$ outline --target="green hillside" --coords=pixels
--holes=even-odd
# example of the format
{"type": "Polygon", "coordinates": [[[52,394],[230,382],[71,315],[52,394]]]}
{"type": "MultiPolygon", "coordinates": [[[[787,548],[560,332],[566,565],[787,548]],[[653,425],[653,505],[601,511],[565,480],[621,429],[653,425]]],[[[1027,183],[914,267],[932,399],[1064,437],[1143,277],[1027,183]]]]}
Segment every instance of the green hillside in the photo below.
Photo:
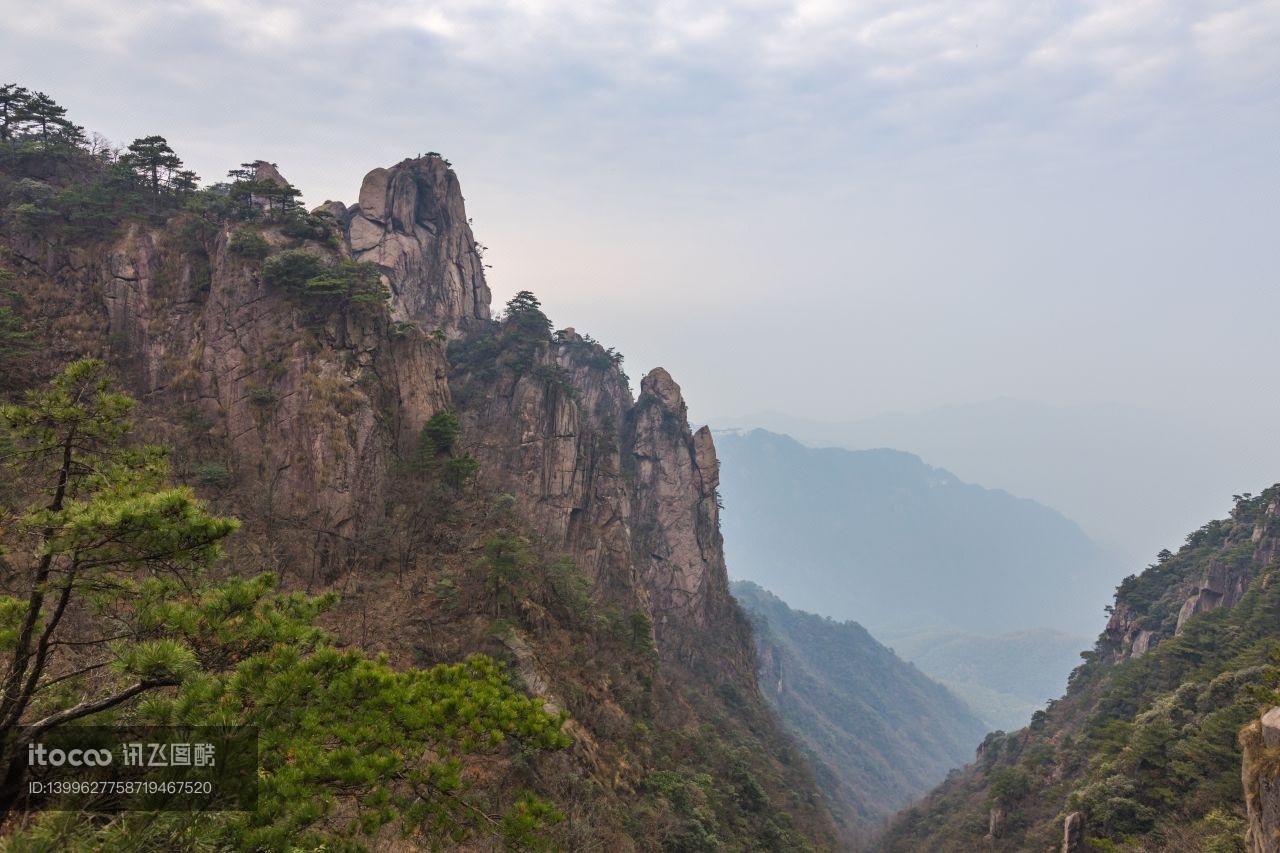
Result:
{"type": "Polygon", "coordinates": [[[1176,554],[1165,551],[1141,574],[1126,578],[1119,586],[1108,627],[1071,678],[1066,695],[1052,702],[1022,731],[989,735],[975,764],[899,817],[879,849],[896,851],[985,849],[1012,851],[1060,849],[1065,816],[1077,812],[1083,820],[1085,850],[1244,851],[1244,801],[1238,733],[1275,699],[1280,618],[1280,485],[1258,496],[1238,495],[1229,518],[1214,521],[1190,534],[1176,554]]]}
{"type": "Polygon", "coordinates": [[[731,589],[753,622],[761,665],[761,689],[792,735],[801,743],[849,842],[863,841],[884,819],[943,779],[950,770],[969,761],[987,729],[964,703],[874,639],[863,627],[853,622],[839,622],[793,609],[780,599],[751,582],[735,582],[731,589]]]}

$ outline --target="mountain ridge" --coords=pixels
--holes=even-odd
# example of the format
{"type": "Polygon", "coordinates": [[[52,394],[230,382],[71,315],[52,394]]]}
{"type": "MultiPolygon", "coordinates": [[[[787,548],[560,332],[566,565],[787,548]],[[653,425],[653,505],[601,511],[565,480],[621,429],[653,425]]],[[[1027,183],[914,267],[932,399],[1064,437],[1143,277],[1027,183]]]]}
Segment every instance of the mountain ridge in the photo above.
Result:
{"type": "Polygon", "coordinates": [[[867,845],[887,818],[969,760],[987,730],[961,701],[908,662],[902,661],[855,622],[838,622],[791,608],[782,600],[750,581],[734,581],[732,591],[753,622],[764,695],[806,753],[849,845],[867,845]]]}

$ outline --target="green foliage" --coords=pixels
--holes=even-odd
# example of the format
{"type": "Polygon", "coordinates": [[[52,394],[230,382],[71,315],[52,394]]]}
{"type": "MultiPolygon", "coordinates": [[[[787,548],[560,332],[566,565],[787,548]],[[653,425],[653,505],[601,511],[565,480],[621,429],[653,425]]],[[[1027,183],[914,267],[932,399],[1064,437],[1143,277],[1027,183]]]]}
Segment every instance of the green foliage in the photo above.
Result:
{"type": "Polygon", "coordinates": [[[197,175],[182,168],[181,161],[161,136],[136,139],[122,155],[86,140],[82,129],[66,118],[66,110],[46,95],[12,84],[0,85],[0,224],[38,237],[47,243],[78,245],[115,237],[129,220],[153,220],[181,208],[196,191],[197,175]]]}
{"type": "Polygon", "coordinates": [[[244,163],[229,172],[228,176],[233,179],[227,190],[228,198],[237,217],[244,219],[265,219],[273,221],[295,222],[300,219],[304,221],[303,228],[311,225],[299,211],[301,192],[291,184],[274,180],[268,177],[259,178],[260,167],[270,166],[274,169],[275,165],[259,161],[251,163],[244,163]]]}
{"type": "Polygon", "coordinates": [[[21,368],[35,349],[35,338],[15,309],[19,306],[18,295],[13,291],[5,289],[4,285],[13,278],[8,270],[0,269],[0,363],[6,365],[5,375],[0,375],[0,390],[21,380],[21,368]]]}
{"type": "Polygon", "coordinates": [[[14,504],[0,511],[0,541],[11,543],[17,593],[4,603],[6,656],[0,663],[0,742],[5,744],[0,804],[14,802],[14,787],[22,780],[21,741],[35,732],[85,718],[146,692],[180,683],[195,670],[194,653],[179,640],[148,631],[132,593],[161,574],[174,579],[198,577],[202,568],[220,555],[219,541],[236,529],[236,521],[209,515],[189,490],[169,488],[163,450],[125,444],[133,400],[114,390],[101,361],[83,360],[70,365],[45,390],[29,392],[24,403],[0,407],[0,447],[5,447],[14,504]],[[80,686],[87,697],[77,704],[50,712],[51,687],[74,676],[61,651],[68,644],[99,661],[84,672],[107,668],[113,676],[80,686]],[[104,640],[101,628],[84,626],[85,618],[63,620],[69,611],[83,608],[112,627],[104,640]],[[16,738],[12,736],[35,715],[44,721],[16,738]]]}
{"type": "Polygon", "coordinates": [[[46,94],[11,83],[0,85],[0,140],[13,150],[22,146],[39,150],[55,150],[76,147],[84,142],[83,129],[66,119],[66,110],[46,94]]]}
{"type": "Polygon", "coordinates": [[[998,802],[1005,805],[1016,802],[1026,796],[1030,791],[1030,778],[1026,772],[1016,767],[1007,767],[999,770],[993,775],[988,787],[988,798],[994,802],[998,802]]]}
{"type": "Polygon", "coordinates": [[[325,259],[313,251],[303,250],[288,250],[271,257],[263,266],[262,275],[264,283],[274,288],[293,293],[302,293],[311,279],[324,275],[326,271],[325,259]]]}
{"type": "Polygon", "coordinates": [[[473,479],[479,468],[479,462],[467,452],[459,457],[450,458],[445,464],[444,473],[445,482],[455,488],[462,488],[473,479]]]}
{"type": "Polygon", "coordinates": [[[197,465],[194,472],[197,482],[202,486],[221,487],[227,485],[231,478],[231,472],[224,464],[215,462],[208,462],[197,465]]]}
{"type": "Polygon", "coordinates": [[[461,424],[456,414],[450,410],[441,410],[433,415],[420,431],[416,448],[406,467],[412,472],[435,477],[455,491],[463,488],[472,480],[479,468],[479,463],[469,452],[458,456],[452,456],[461,430],[461,424]]]}
{"type": "Polygon", "coordinates": [[[630,642],[633,649],[646,654],[652,654],[656,652],[653,636],[653,628],[652,623],[647,614],[638,610],[631,614],[629,619],[630,635],[630,642]]]}
{"type": "Polygon", "coordinates": [[[249,388],[247,395],[251,404],[258,407],[265,408],[275,405],[278,401],[278,394],[271,388],[258,386],[249,388]]]}
{"type": "Polygon", "coordinates": [[[513,328],[520,336],[538,340],[549,340],[551,331],[551,322],[542,310],[540,301],[529,291],[520,291],[507,302],[504,320],[504,325],[513,328]]]}
{"type": "Polygon", "coordinates": [[[305,301],[322,307],[355,304],[385,305],[390,300],[390,294],[375,264],[344,259],[332,262],[309,250],[295,249],[282,252],[271,257],[263,264],[262,273],[263,281],[269,286],[300,297],[305,301]]]}
{"type": "Polygon", "coordinates": [[[987,776],[967,775],[893,830],[888,850],[934,845],[945,833],[974,842],[981,836],[972,807],[964,805],[963,793],[982,791],[995,799],[1005,781],[1021,773],[1031,784],[1011,814],[1008,844],[1034,850],[1061,837],[1060,812],[1082,811],[1090,844],[1099,849],[1240,850],[1244,790],[1237,734],[1264,709],[1280,702],[1280,657],[1276,653],[1275,626],[1280,623],[1280,568],[1266,542],[1280,531],[1267,509],[1280,495],[1279,485],[1258,496],[1238,495],[1230,518],[1202,526],[1176,554],[1163,550],[1143,573],[1125,578],[1118,590],[1114,612],[1125,621],[1124,632],[1140,628],[1156,632],[1157,642],[1141,657],[1126,656],[1127,648],[1108,631],[1071,679],[1067,695],[1051,704],[1034,727],[990,745],[980,763],[987,776]],[[1213,571],[1248,586],[1239,602],[1178,621],[1183,605],[1213,571]],[[1012,741],[1024,744],[1017,752],[1006,749],[1012,741]]]}
{"type": "Polygon", "coordinates": [[[421,430],[418,441],[419,452],[427,456],[437,456],[451,453],[461,430],[460,421],[455,413],[447,409],[434,413],[421,430]]]}
{"type": "Polygon", "coordinates": [[[520,586],[527,578],[533,555],[529,543],[518,535],[506,532],[496,532],[487,537],[484,542],[481,564],[491,596],[495,616],[501,616],[503,602],[512,602],[519,591],[520,586]]]}
{"type": "Polygon", "coordinates": [[[199,177],[194,172],[182,169],[183,163],[162,136],[153,135],[134,140],[120,159],[120,163],[132,173],[148,190],[152,198],[154,211],[163,194],[181,195],[195,191],[199,177]]]}
{"type": "Polygon", "coordinates": [[[261,260],[266,258],[270,253],[270,245],[258,230],[250,227],[240,227],[233,232],[228,243],[228,249],[231,253],[248,259],[261,260]]]}

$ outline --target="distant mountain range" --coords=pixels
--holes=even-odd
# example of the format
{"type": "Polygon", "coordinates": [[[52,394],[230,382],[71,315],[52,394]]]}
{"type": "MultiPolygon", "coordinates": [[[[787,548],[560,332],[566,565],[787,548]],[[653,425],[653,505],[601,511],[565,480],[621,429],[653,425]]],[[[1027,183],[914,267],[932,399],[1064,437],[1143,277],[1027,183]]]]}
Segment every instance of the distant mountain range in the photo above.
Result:
{"type": "Polygon", "coordinates": [[[854,451],[807,447],[789,437],[761,430],[722,432],[715,437],[720,457],[724,536],[731,576],[761,583],[795,606],[837,618],[853,618],[879,635],[938,630],[989,635],[1046,627],[1072,634],[1093,634],[1104,621],[1103,607],[1119,578],[1117,560],[1089,539],[1079,526],[1054,510],[1033,501],[967,483],[909,453],[890,450],[854,451]]]}
{"type": "Polygon", "coordinates": [[[1218,510],[1233,494],[1259,490],[1280,474],[1280,446],[1274,441],[1265,419],[1253,422],[1213,417],[1185,407],[1164,413],[1124,404],[1055,405],[1010,398],[1001,398],[969,404],[946,406],[915,413],[893,413],[844,422],[819,422],[775,412],[711,419],[712,428],[763,428],[789,435],[812,446],[836,446],[854,450],[888,447],[909,450],[965,479],[1039,501],[1078,521],[1093,540],[1124,553],[1128,564],[1145,563],[1163,548],[1177,549],[1184,533],[1218,510]]]}
{"type": "Polygon", "coordinates": [[[739,581],[731,589],[755,626],[762,692],[808,756],[818,782],[850,846],[866,840],[883,820],[945,778],[949,770],[970,762],[987,729],[959,698],[898,657],[855,622],[839,622],[789,608],[785,602],[753,583],[739,581]]]}

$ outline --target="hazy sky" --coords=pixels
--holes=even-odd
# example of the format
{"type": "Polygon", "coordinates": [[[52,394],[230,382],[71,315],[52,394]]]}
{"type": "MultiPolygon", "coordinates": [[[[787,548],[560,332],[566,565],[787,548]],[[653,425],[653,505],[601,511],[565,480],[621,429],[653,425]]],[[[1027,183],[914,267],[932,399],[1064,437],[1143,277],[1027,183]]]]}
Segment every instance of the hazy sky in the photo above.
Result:
{"type": "Polygon", "coordinates": [[[73,119],[118,141],[160,132],[206,180],[247,159],[270,159],[316,203],[328,197],[353,201],[364,172],[431,149],[445,154],[459,172],[479,239],[490,246],[491,280],[499,300],[524,287],[538,293],[557,325],[573,325],[624,351],[633,376],[660,362],[673,372],[699,415],[774,409],[830,420],[1008,395],[1058,403],[1125,401],[1164,410],[1193,410],[1218,423],[1276,418],[1280,369],[1280,0],[1204,2],[921,0],[596,3],[566,2],[115,2],[100,0],[1,0],[0,77],[46,91],[70,108],[73,119]]]}

